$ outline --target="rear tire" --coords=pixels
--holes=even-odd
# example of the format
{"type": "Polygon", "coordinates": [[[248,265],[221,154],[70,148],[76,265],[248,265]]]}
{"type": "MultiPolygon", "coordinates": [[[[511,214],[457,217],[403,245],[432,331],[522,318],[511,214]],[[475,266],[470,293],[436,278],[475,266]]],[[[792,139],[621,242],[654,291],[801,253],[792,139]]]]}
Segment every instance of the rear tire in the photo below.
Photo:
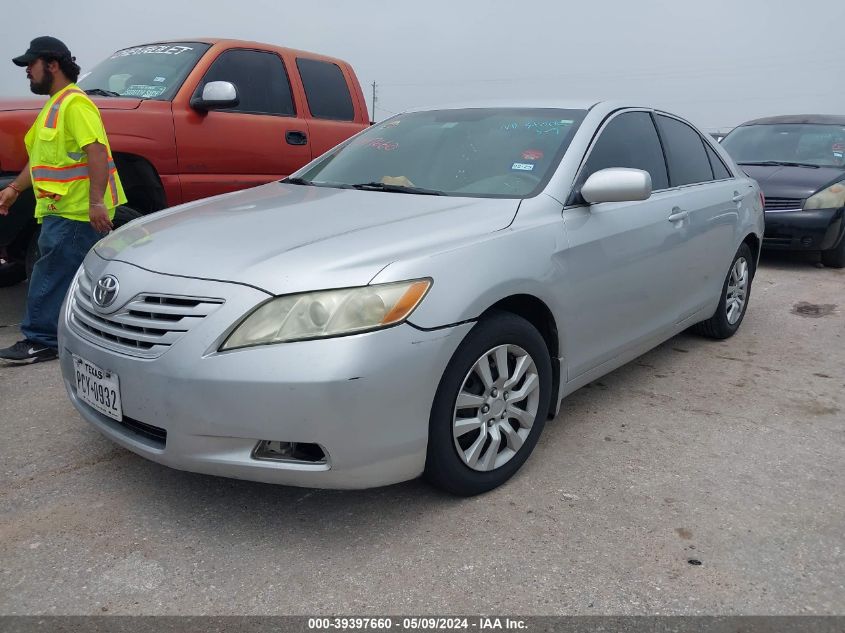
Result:
{"type": "Polygon", "coordinates": [[[25,263],[18,261],[6,261],[0,264],[0,287],[10,287],[26,280],[27,276],[25,263]]]}
{"type": "Polygon", "coordinates": [[[712,317],[695,325],[691,329],[695,332],[706,337],[716,339],[726,339],[734,335],[742,323],[750,298],[752,281],[754,274],[754,263],[751,250],[747,244],[743,243],[738,250],[733,259],[728,273],[723,284],[719,303],[716,311],[712,317]],[[741,301],[741,306],[736,302],[741,301]]]}
{"type": "Polygon", "coordinates": [[[521,467],[534,449],[546,420],[551,396],[552,372],[549,351],[540,333],[526,320],[510,313],[496,312],[478,322],[455,352],[442,377],[431,410],[425,476],[432,484],[455,495],[470,496],[488,491],[504,483],[521,467]]]}
{"type": "Polygon", "coordinates": [[[845,236],[843,236],[838,247],[821,252],[821,260],[824,266],[838,269],[845,268],[845,236]]]}

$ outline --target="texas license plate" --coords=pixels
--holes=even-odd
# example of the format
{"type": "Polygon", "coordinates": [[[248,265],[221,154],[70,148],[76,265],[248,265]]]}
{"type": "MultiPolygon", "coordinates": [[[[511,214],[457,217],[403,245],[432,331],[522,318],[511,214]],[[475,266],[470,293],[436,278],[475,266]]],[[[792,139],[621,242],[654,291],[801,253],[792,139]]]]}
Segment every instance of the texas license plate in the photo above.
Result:
{"type": "Polygon", "coordinates": [[[76,391],[78,398],[99,412],[118,421],[122,421],[122,413],[120,397],[119,380],[118,376],[99,367],[93,363],[75,355],[73,357],[76,386],[76,391]]]}

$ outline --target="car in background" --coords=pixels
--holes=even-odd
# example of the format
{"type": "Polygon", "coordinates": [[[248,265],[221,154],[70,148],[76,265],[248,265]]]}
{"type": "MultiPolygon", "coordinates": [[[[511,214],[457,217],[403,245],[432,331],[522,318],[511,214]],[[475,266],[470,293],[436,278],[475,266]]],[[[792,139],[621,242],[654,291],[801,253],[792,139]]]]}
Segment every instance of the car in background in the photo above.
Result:
{"type": "Polygon", "coordinates": [[[824,265],[835,268],[845,268],[845,116],[821,115],[796,115],[764,118],[743,123],[724,138],[721,145],[749,176],[758,181],[765,196],[765,215],[766,223],[764,247],[774,249],[821,251],[821,259],[824,265]]]}
{"type": "Polygon", "coordinates": [[[137,220],[109,235],[89,252],[66,297],[59,328],[61,368],[69,397],[81,415],[107,437],[144,457],[176,468],[238,478],[313,487],[358,488],[391,484],[424,474],[436,485],[459,495],[478,494],[502,484],[520,468],[535,447],[547,416],[556,415],[563,397],[693,325],[708,337],[725,339],[737,332],[747,308],[763,230],[763,208],[759,189],[720,148],[683,119],[648,108],[601,102],[486,104],[407,112],[367,129],[280,182],[185,205],[137,220]]]}

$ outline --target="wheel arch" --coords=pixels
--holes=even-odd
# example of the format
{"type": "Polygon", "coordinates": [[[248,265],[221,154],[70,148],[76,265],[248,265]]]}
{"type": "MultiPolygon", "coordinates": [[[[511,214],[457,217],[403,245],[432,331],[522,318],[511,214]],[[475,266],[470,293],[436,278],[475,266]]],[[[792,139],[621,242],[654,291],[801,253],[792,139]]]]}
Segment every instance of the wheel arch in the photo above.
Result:
{"type": "Polygon", "coordinates": [[[144,214],[160,210],[168,206],[164,187],[157,170],[149,160],[140,155],[124,152],[113,152],[114,160],[127,197],[127,205],[144,214]]]}
{"type": "Polygon", "coordinates": [[[526,294],[516,294],[503,298],[492,305],[478,318],[482,319],[491,312],[506,312],[517,315],[531,323],[539,332],[545,341],[551,359],[552,373],[552,391],[551,395],[549,417],[553,417],[557,413],[558,397],[560,390],[561,375],[560,350],[560,337],[556,321],[551,310],[545,302],[534,295],[526,294]]]}
{"type": "Polygon", "coordinates": [[[752,277],[756,274],[756,270],[758,265],[761,249],[761,242],[755,233],[750,233],[743,239],[743,243],[748,245],[752,253],[753,258],[752,277]]]}

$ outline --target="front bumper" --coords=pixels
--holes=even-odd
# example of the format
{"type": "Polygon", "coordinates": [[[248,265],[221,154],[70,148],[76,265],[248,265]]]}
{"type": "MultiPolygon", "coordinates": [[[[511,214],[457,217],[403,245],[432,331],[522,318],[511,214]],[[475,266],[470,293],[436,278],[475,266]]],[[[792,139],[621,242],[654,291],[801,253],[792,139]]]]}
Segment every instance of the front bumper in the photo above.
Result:
{"type": "Polygon", "coordinates": [[[140,277],[146,290],[165,292],[176,282],[181,294],[225,298],[225,303],[156,358],[141,358],[106,349],[69,322],[67,300],[59,327],[60,364],[70,400],[85,419],[113,441],[146,458],[177,469],[243,479],[307,487],[360,488],[391,484],[419,476],[424,469],[430,409],[443,371],[472,323],[425,333],[406,324],[380,331],[338,338],[264,346],[218,353],[219,342],[231,324],[268,295],[258,290],[234,284],[171,277],[143,271],[120,262],[109,262],[103,269],[134,285],[140,277]],[[124,424],[106,417],[77,398],[71,352],[119,376],[124,424]],[[254,460],[253,451],[260,440],[319,444],[329,456],[326,464],[254,460]],[[166,430],[166,441],[153,441],[134,421],[166,430]]]}
{"type": "Polygon", "coordinates": [[[776,211],[766,211],[765,216],[765,230],[763,246],[768,249],[793,250],[827,250],[837,246],[845,234],[845,208],[831,209],[776,211]]]}

